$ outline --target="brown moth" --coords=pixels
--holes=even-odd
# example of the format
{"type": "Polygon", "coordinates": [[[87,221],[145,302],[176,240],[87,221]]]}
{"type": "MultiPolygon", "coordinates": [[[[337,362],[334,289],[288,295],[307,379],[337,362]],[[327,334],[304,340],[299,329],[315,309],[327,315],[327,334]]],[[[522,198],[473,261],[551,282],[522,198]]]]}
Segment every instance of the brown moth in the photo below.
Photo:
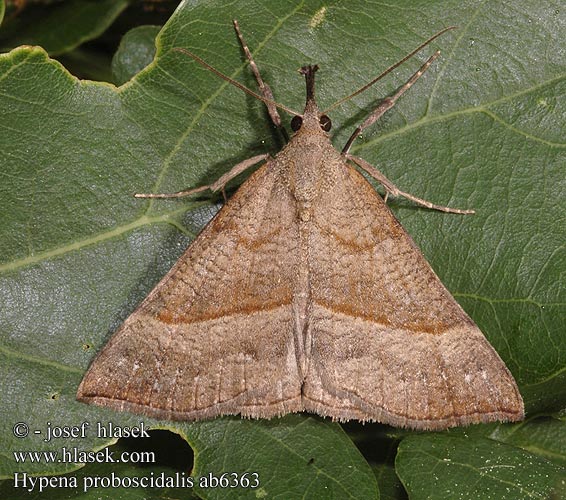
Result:
{"type": "MultiPolygon", "coordinates": [[[[295,132],[286,146],[273,158],[266,154],[242,162],[212,185],[168,195],[137,195],[141,197],[179,197],[207,189],[218,190],[237,174],[257,163],[263,163],[229,200],[138,308],[130,315],[91,364],[78,389],[78,400],[158,418],[191,421],[232,414],[255,418],[267,418],[305,410],[338,420],[376,421],[398,426],[434,430],[480,422],[522,420],[524,404],[512,375],[482,333],[445,288],[414,243],[380,197],[351,162],[381,182],[389,195],[402,195],[427,207],[458,213],[472,212],[440,207],[400,191],[367,162],[348,153],[352,143],[362,130],[377,120],[421,75],[439,54],[435,53],[392,97],[386,98],[354,133],[341,153],[332,146],[328,134],[330,119],[317,108],[314,88],[316,66],[303,66],[307,91],[305,111],[300,115],[275,102],[268,86],[264,83],[235,23],[236,29],[263,95],[242,88],[267,104],[274,123],[280,123],[277,107],[293,113],[292,127],[295,132]]],[[[440,35],[443,30],[353,95],[363,91],[440,35]]],[[[186,53],[207,67],[199,57],[186,53]]]]}

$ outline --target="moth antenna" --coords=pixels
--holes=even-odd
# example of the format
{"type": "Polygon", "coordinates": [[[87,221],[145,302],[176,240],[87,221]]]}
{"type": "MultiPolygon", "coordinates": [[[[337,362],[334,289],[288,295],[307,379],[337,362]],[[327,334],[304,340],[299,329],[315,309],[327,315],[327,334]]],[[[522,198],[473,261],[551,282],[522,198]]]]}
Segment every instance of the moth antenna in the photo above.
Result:
{"type": "Polygon", "coordinates": [[[391,66],[371,81],[353,93],[341,99],[336,102],[322,113],[326,114],[339,106],[346,101],[358,95],[363,92],[392,71],[409,59],[437,38],[449,31],[458,28],[455,26],[450,26],[438,32],[417,47],[411,52],[396,63],[391,66]]]}
{"type": "Polygon", "coordinates": [[[294,116],[302,116],[302,114],[298,113],[287,107],[272,100],[266,98],[249,89],[235,80],[224,74],[207,63],[201,58],[195,54],[184,48],[177,47],[172,50],[182,53],[190,57],[202,66],[210,71],[219,77],[253,97],[263,102],[274,106],[294,116]]]}

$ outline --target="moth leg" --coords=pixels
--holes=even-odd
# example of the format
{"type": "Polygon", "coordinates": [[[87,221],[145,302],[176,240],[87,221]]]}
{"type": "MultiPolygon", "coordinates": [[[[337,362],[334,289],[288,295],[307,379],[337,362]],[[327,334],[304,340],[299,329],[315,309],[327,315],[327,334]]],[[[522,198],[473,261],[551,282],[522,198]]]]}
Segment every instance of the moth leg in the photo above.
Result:
{"type": "MultiPolygon", "coordinates": [[[[263,81],[258,68],[240,30],[239,25],[237,20],[233,20],[233,24],[241,45],[258,85],[261,95],[270,101],[275,101],[272,91],[269,85],[263,81]]],[[[289,139],[286,131],[282,125],[281,119],[275,105],[271,102],[265,102],[270,117],[274,125],[281,130],[286,141],[289,139]]]]}
{"type": "Polygon", "coordinates": [[[264,160],[269,159],[269,154],[265,153],[245,160],[237,164],[228,172],[222,175],[218,180],[211,184],[173,193],[138,193],[134,194],[134,197],[139,198],[177,198],[187,196],[207,190],[215,192],[222,189],[223,193],[225,185],[232,179],[250,167],[264,160]]]}
{"type": "Polygon", "coordinates": [[[347,155],[354,141],[362,132],[365,129],[376,121],[386,112],[394,106],[396,102],[422,75],[430,66],[435,59],[440,55],[440,51],[437,51],[422,65],[420,69],[411,76],[403,86],[399,88],[393,96],[386,97],[370,115],[366,118],[362,124],[357,127],[347,142],[342,151],[342,154],[347,155]]]}
{"type": "Polygon", "coordinates": [[[408,193],[404,192],[399,189],[377,169],[361,158],[346,153],[345,157],[353,162],[384,186],[386,193],[384,200],[386,201],[390,193],[393,196],[401,196],[425,207],[449,213],[464,214],[474,214],[475,210],[466,210],[447,207],[434,204],[426,200],[417,197],[408,193]]]}

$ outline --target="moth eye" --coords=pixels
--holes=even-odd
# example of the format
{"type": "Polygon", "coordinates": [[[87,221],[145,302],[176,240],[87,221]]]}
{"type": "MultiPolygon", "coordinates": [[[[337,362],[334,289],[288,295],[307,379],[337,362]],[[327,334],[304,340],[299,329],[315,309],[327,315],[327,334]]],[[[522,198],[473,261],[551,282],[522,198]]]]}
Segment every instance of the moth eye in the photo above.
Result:
{"type": "Polygon", "coordinates": [[[319,119],[320,125],[322,129],[323,130],[327,132],[331,130],[332,125],[331,120],[327,115],[321,115],[319,119]]]}
{"type": "Polygon", "coordinates": [[[302,117],[297,115],[298,116],[294,116],[291,121],[291,127],[294,132],[298,131],[301,128],[302,124],[302,117]]]}

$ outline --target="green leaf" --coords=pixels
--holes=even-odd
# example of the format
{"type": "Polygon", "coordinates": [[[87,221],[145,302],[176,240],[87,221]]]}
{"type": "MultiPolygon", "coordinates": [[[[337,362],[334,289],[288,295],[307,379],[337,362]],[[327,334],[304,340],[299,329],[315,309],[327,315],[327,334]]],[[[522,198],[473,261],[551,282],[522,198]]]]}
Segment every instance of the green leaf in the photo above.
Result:
{"type": "Polygon", "coordinates": [[[48,5],[28,7],[26,11],[3,25],[0,34],[0,51],[6,51],[23,44],[41,46],[52,55],[62,54],[70,51],[84,42],[94,39],[104,32],[128,5],[128,0],[102,0],[94,2],[87,0],[69,0],[48,5]]]}
{"type": "Polygon", "coordinates": [[[566,467],[566,427],[563,420],[549,417],[542,417],[526,421],[522,424],[514,426],[499,426],[491,436],[493,438],[498,440],[524,449],[563,466],[566,467]]]}
{"type": "MultiPolygon", "coordinates": [[[[190,427],[186,433],[186,440],[199,452],[194,473],[201,478],[211,473],[217,477],[226,472],[242,472],[242,469],[258,473],[260,485],[250,496],[261,498],[271,498],[279,495],[283,498],[323,498],[327,497],[359,499],[379,498],[372,471],[340,427],[326,420],[300,415],[289,415],[284,418],[254,422],[233,418],[223,418],[190,427]]],[[[221,497],[222,493],[214,492],[199,488],[199,493],[205,498],[221,497]]]]}
{"type": "Polygon", "coordinates": [[[447,500],[455,498],[475,500],[479,498],[495,498],[502,500],[560,498],[556,494],[566,482],[566,471],[561,467],[517,448],[486,439],[471,439],[437,434],[406,437],[400,445],[396,461],[397,471],[408,492],[411,499],[418,500],[422,499],[447,500]]]}
{"type": "Polygon", "coordinates": [[[343,424],[343,428],[367,460],[373,470],[378,486],[381,500],[407,500],[406,492],[395,471],[395,458],[399,441],[392,428],[384,425],[372,425],[362,424],[351,420],[350,422],[343,424]]]}
{"type": "MultiPolygon", "coordinates": [[[[255,89],[230,22],[237,17],[257,63],[279,101],[300,112],[304,99],[304,83],[295,70],[304,63],[319,63],[317,95],[323,109],[361,86],[439,29],[454,24],[459,26],[378,84],[332,112],[335,145],[341,148],[354,128],[381,98],[403,83],[436,48],[444,54],[399,103],[355,145],[355,153],[369,161],[404,190],[437,203],[477,210],[474,216],[447,215],[419,208],[404,200],[393,200],[390,205],[444,282],[502,356],[519,383],[530,416],[556,413],[566,407],[565,266],[564,225],[565,93],[564,31],[558,3],[398,2],[393,9],[365,2],[306,2],[256,3],[184,2],[159,34],[155,62],[122,87],[76,80],[38,48],[22,48],[0,57],[0,195],[3,201],[0,211],[0,389],[3,396],[0,427],[0,475],[9,478],[23,466],[14,463],[13,450],[57,450],[66,445],[86,450],[102,449],[115,441],[94,436],[43,443],[41,434],[17,439],[12,430],[15,423],[25,421],[33,432],[54,425],[79,425],[84,421],[131,425],[143,421],[154,428],[169,429],[185,437],[195,451],[196,473],[263,471],[262,495],[286,497],[288,489],[304,487],[308,498],[325,493],[343,499],[345,486],[353,498],[376,498],[375,475],[337,425],[305,415],[264,422],[226,418],[195,424],[160,422],[76,403],[75,390],[92,357],[167,271],[216,210],[218,198],[143,201],[132,197],[134,192],[168,192],[212,182],[240,160],[265,152],[276,153],[282,145],[262,106],[171,48],[187,47],[220,70],[255,89]]],[[[481,467],[465,445],[477,446],[487,458],[490,450],[511,450],[509,458],[529,456],[521,470],[532,476],[541,463],[555,475],[565,455],[538,436],[544,420],[534,418],[520,440],[510,440],[515,426],[473,426],[467,441],[456,432],[414,436],[403,431],[387,439],[402,439],[398,472],[413,495],[413,474],[431,483],[437,462],[422,453],[429,441],[444,450],[448,443],[473,470],[481,467]],[[486,440],[487,435],[511,443],[504,445],[486,440]]],[[[26,464],[29,474],[77,474],[75,464],[26,464]]],[[[258,493],[246,489],[231,493],[211,489],[197,491],[204,498],[258,493]]],[[[443,471],[439,481],[448,486],[456,481],[457,468],[443,471]]],[[[507,480],[507,467],[490,471],[496,481],[507,480]]],[[[555,419],[551,431],[563,434],[564,420],[555,419]]],[[[549,491],[545,481],[534,481],[540,495],[549,491]]],[[[383,426],[366,425],[368,435],[383,426]]]]}
{"type": "Polygon", "coordinates": [[[158,26],[149,26],[145,25],[134,28],[125,34],[115,55],[112,61],[112,70],[115,82],[120,85],[126,82],[152,62],[155,54],[155,39],[161,28],[158,26]]]}

